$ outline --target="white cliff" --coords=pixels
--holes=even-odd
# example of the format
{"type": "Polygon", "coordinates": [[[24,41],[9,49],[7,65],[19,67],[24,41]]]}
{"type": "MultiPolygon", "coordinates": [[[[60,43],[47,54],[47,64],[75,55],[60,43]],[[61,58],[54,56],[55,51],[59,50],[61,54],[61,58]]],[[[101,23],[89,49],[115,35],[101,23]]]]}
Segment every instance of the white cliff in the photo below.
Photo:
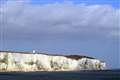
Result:
{"type": "Polygon", "coordinates": [[[69,56],[61,56],[55,55],[39,54],[25,53],[17,52],[1,51],[0,52],[0,71],[67,71],[78,70],[76,71],[81,70],[98,70],[105,69],[106,65],[105,62],[100,61],[100,60],[87,57],[79,57],[76,59],[75,57],[69,56]]]}

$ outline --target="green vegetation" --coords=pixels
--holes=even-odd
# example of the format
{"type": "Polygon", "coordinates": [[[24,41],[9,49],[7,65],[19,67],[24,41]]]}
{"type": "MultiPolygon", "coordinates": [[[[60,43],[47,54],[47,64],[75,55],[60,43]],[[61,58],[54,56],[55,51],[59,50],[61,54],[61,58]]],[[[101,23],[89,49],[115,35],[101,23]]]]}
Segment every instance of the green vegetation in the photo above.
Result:
{"type": "Polygon", "coordinates": [[[0,59],[0,62],[8,64],[8,57],[7,53],[1,61],[0,59]]]}
{"type": "Polygon", "coordinates": [[[25,62],[25,64],[32,65],[35,63],[32,61],[29,62],[25,62]]]}

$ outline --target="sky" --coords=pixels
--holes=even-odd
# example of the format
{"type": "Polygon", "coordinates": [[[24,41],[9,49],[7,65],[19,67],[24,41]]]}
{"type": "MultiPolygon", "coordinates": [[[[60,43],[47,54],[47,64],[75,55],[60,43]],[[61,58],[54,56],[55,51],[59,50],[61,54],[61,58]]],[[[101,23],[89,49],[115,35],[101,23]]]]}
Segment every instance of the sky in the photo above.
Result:
{"type": "Polygon", "coordinates": [[[0,5],[1,3],[0,10],[0,50],[22,51],[28,51],[32,52],[32,50],[35,50],[39,52],[46,52],[52,54],[73,54],[84,55],[94,57],[106,62],[109,69],[110,68],[120,68],[120,58],[119,45],[120,45],[119,41],[120,33],[119,34],[120,27],[119,23],[120,19],[120,8],[118,4],[120,0],[0,0],[0,5]]]}

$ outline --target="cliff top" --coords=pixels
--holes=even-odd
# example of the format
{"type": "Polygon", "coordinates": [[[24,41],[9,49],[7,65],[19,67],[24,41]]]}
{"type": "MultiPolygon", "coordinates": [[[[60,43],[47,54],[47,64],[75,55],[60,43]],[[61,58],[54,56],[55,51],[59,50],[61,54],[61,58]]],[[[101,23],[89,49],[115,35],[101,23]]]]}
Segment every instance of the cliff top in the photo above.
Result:
{"type": "Polygon", "coordinates": [[[34,53],[30,52],[26,52],[14,51],[0,51],[1,52],[11,53],[15,53],[28,54],[42,54],[46,55],[59,56],[63,56],[69,58],[78,60],[79,59],[84,58],[95,59],[95,58],[87,56],[79,55],[66,55],[54,54],[50,54],[38,52],[34,53]]]}

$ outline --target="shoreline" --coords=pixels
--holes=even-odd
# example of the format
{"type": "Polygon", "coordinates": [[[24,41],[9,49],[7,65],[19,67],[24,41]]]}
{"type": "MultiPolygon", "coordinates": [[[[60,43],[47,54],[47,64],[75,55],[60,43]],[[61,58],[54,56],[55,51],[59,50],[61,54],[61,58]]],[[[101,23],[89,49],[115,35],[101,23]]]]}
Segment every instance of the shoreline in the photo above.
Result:
{"type": "Polygon", "coordinates": [[[0,80],[119,80],[120,78],[120,69],[115,69],[117,70],[113,69],[115,70],[94,70],[78,71],[63,71],[55,72],[57,71],[51,72],[44,71],[30,72],[0,72],[0,80]]]}

